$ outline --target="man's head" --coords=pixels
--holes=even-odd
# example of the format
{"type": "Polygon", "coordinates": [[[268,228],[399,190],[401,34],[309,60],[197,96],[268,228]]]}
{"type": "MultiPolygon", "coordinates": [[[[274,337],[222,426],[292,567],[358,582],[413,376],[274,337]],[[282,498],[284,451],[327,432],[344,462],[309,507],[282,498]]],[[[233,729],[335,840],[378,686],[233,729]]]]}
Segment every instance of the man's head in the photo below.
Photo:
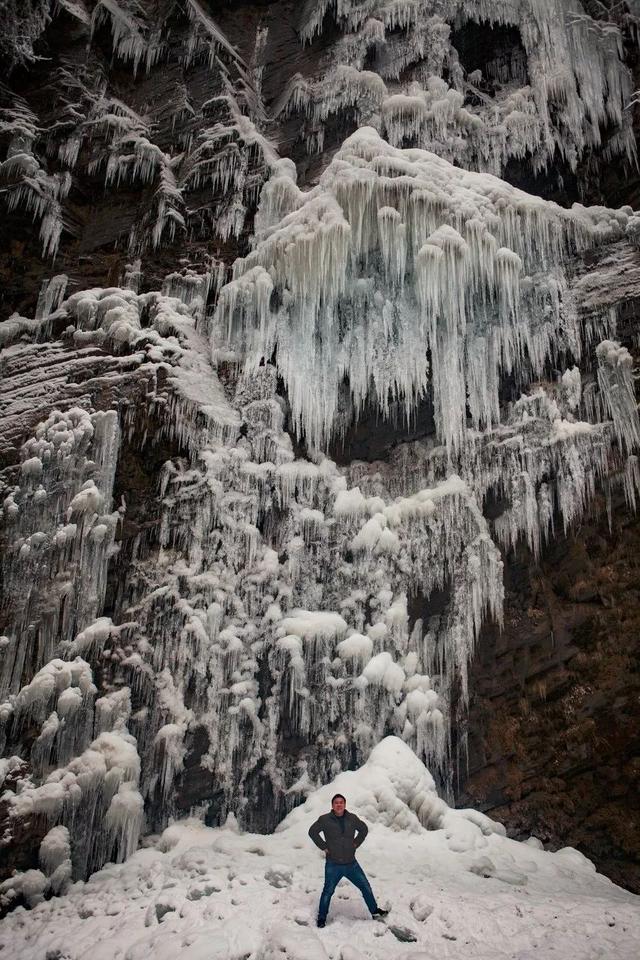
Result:
{"type": "Polygon", "coordinates": [[[333,796],[331,803],[332,810],[337,816],[341,816],[344,814],[346,807],[346,801],[343,795],[337,794],[333,796]]]}

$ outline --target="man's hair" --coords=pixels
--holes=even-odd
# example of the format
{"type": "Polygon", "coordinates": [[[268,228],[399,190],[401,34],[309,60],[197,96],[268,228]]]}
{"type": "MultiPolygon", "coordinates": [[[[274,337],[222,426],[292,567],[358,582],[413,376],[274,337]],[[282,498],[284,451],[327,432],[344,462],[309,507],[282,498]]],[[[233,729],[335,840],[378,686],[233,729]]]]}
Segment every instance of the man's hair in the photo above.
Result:
{"type": "Polygon", "coordinates": [[[338,793],[333,796],[331,800],[331,805],[333,805],[334,801],[337,799],[342,799],[345,803],[346,805],[346,800],[344,796],[343,795],[338,793]]]}

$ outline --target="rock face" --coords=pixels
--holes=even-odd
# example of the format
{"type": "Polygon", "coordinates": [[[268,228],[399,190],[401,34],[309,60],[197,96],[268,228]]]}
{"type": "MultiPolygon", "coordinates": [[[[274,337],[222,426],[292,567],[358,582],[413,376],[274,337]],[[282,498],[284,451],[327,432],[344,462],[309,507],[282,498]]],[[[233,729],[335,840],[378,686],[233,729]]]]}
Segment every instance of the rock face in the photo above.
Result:
{"type": "MultiPolygon", "coordinates": [[[[633,384],[640,290],[640,218],[630,208],[637,191],[632,100],[636,21],[632,5],[577,9],[574,2],[474,3],[352,2],[207,3],[202,0],[36,0],[26,8],[5,4],[2,40],[13,67],[2,95],[1,370],[0,476],[3,595],[0,599],[1,818],[8,869],[33,869],[62,834],[70,852],[58,881],[40,872],[43,895],[134,849],[143,830],[161,830],[171,817],[193,811],[214,826],[232,812],[251,829],[270,831],[315,785],[359,764],[386,734],[398,734],[429,764],[444,791],[495,809],[511,827],[561,845],[571,840],[631,886],[639,847],[632,822],[637,751],[637,695],[618,617],[631,617],[633,511],[640,491],[640,425],[633,384]],[[614,499],[616,540],[589,517],[603,491],[614,499]],[[452,760],[466,730],[469,693],[470,777],[455,779],[452,760]]],[[[19,882],[0,886],[0,907],[20,898],[19,882]]]]}
{"type": "Polygon", "coordinates": [[[518,837],[532,833],[550,846],[573,845],[585,852],[612,880],[640,892],[639,776],[640,710],[638,572],[637,565],[640,531],[638,522],[618,511],[610,530],[604,517],[582,523],[578,530],[556,541],[537,565],[523,551],[508,564],[506,575],[505,625],[502,634],[488,628],[481,637],[471,673],[472,696],[469,714],[469,768],[461,777],[459,801],[491,812],[518,837]]]}

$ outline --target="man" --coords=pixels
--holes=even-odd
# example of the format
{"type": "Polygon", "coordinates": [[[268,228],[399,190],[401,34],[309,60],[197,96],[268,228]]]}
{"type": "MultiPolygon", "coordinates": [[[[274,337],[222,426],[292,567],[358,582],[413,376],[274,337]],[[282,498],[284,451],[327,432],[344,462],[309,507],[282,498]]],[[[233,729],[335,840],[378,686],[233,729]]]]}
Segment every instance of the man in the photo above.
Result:
{"type": "Polygon", "coordinates": [[[365,873],[355,859],[355,851],[364,841],[368,832],[367,826],[354,814],[346,810],[346,801],[343,795],[335,794],[331,802],[332,809],[330,813],[322,815],[313,823],[308,832],[310,837],[317,847],[326,854],[325,879],[318,910],[317,927],[325,927],[331,898],[339,881],[344,878],[350,880],[360,891],[373,918],[384,918],[390,911],[379,908],[365,873]]]}

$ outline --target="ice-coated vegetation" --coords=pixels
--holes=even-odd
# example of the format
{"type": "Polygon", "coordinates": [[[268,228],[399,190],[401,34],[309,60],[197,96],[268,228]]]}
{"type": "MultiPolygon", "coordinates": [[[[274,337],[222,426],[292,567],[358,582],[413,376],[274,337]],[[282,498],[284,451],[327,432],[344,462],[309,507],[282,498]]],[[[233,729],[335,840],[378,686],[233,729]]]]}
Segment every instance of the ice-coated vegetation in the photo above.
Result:
{"type": "MultiPolygon", "coordinates": [[[[290,142],[292,117],[298,118],[296,137],[309,155],[333,149],[331,126],[336,119],[351,129],[370,124],[394,147],[423,147],[467,169],[501,174],[510,160],[526,161],[539,173],[558,161],[571,172],[595,153],[628,165],[635,162],[635,143],[628,119],[633,95],[630,72],[623,60],[623,28],[633,31],[632,14],[615,9],[595,20],[578,0],[483,0],[483,4],[454,1],[377,0],[370,2],[320,0],[299,6],[299,43],[313,45],[331,20],[339,34],[308,75],[294,71],[268,109],[262,99],[262,74],[269,38],[266,26],[257,31],[253,58],[243,58],[219,26],[215,9],[200,0],[161,4],[131,0],[68,0],[64,3],[39,0],[23,12],[13,3],[6,14],[6,43],[17,61],[36,59],[31,46],[50,24],[62,21],[85,33],[91,56],[81,65],[64,60],[52,69],[53,103],[38,116],[22,97],[7,90],[0,113],[0,134],[7,142],[6,160],[0,162],[0,185],[9,211],[25,210],[39,223],[43,255],[54,257],[73,216],[65,212],[72,187],[99,172],[108,192],[136,184],[145,191],[128,242],[135,255],[211,230],[223,241],[239,235],[276,158],[274,144],[280,135],[290,142]],[[124,100],[109,87],[106,65],[98,54],[101,42],[109,45],[114,60],[139,80],[171,71],[176,78],[158,102],[124,100]],[[466,63],[465,30],[506,30],[511,47],[486,53],[486,64],[466,63]],[[192,79],[193,70],[208,70],[208,97],[192,79]]],[[[488,41],[481,36],[471,43],[483,49],[488,41]]]]}
{"type": "MultiPolygon", "coordinates": [[[[109,195],[134,186],[143,192],[128,238],[132,255],[172,244],[190,233],[212,232],[224,241],[239,236],[276,153],[259,127],[264,112],[248,67],[217,25],[207,5],[194,0],[181,4],[145,5],[135,0],[55,3],[33,25],[42,32],[50,21],[71,16],[77,29],[87,29],[88,61],[79,65],[64,58],[51,69],[52,102],[45,105],[37,117],[23,98],[9,89],[3,90],[0,113],[0,138],[7,143],[6,159],[0,159],[0,193],[8,211],[25,211],[39,224],[42,256],[55,258],[65,230],[75,233],[66,205],[71,189],[87,176],[96,187],[96,179],[109,195]],[[129,103],[109,87],[106,65],[98,54],[98,36],[107,37],[115,60],[130,69],[135,77],[172,66],[186,78],[170,85],[167,96],[152,104],[129,103]],[[207,64],[209,97],[188,90],[188,73],[207,64]],[[177,31],[178,42],[167,43],[168,23],[177,31]]],[[[6,21],[20,20],[20,14],[8,12],[6,21]]]]}

